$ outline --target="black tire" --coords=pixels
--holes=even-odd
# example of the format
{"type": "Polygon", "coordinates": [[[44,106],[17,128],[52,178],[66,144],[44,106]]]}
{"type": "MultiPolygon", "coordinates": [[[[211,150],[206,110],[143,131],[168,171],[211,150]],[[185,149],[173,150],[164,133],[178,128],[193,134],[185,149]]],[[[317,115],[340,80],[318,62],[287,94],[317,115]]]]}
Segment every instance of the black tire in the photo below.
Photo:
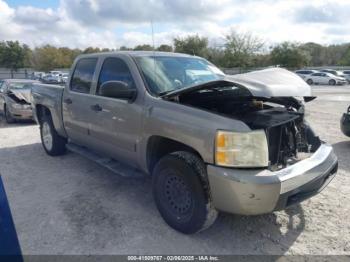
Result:
{"type": "Polygon", "coordinates": [[[153,195],[158,209],[161,215],[167,224],[174,229],[185,234],[192,234],[198,232],[207,228],[215,222],[218,212],[212,205],[209,192],[209,186],[206,177],[206,169],[202,160],[194,154],[187,152],[174,152],[163,157],[156,165],[153,171],[153,195]]]}
{"type": "Polygon", "coordinates": [[[66,147],[67,139],[58,135],[58,134],[54,127],[51,116],[49,115],[44,115],[40,122],[40,129],[41,141],[44,149],[48,155],[52,156],[56,156],[63,155],[66,151],[66,147]],[[51,139],[51,142],[48,142],[48,139],[51,139]]]}
{"type": "Polygon", "coordinates": [[[314,84],[313,83],[313,80],[312,79],[308,79],[306,82],[310,85],[314,84]]]}
{"type": "Polygon", "coordinates": [[[4,113],[5,119],[8,124],[14,123],[16,121],[13,117],[8,109],[7,105],[4,105],[4,113]]]}
{"type": "Polygon", "coordinates": [[[329,80],[329,85],[331,85],[335,86],[336,85],[336,81],[334,79],[330,79],[332,80],[329,80]]]}

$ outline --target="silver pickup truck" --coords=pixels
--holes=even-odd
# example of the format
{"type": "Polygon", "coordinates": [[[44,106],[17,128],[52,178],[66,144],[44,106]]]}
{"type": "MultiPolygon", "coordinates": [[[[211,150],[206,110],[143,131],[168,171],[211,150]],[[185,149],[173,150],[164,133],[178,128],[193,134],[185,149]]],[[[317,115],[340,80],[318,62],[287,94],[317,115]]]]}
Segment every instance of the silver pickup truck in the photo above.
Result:
{"type": "Polygon", "coordinates": [[[45,150],[51,156],[64,155],[66,148],[83,155],[125,176],[152,175],[154,199],[161,215],[172,228],[184,233],[191,234],[206,228],[215,221],[218,211],[247,215],[256,215],[283,209],[319,193],[335,175],[338,162],[332,148],[317,137],[304,119],[304,104],[313,99],[310,88],[300,77],[284,69],[274,68],[228,77],[211,63],[199,57],[173,53],[149,52],[114,52],[79,56],[75,61],[65,87],[36,84],[32,88],[34,117],[40,125],[42,143],[45,150]]]}

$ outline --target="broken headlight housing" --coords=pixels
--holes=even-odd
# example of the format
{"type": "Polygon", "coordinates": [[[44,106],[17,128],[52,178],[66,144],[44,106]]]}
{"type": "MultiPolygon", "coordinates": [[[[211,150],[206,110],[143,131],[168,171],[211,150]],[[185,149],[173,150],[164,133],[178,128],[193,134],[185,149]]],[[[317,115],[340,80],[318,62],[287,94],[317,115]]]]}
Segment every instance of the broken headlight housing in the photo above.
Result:
{"type": "Polygon", "coordinates": [[[249,132],[236,132],[222,131],[218,130],[216,135],[215,152],[215,159],[216,165],[230,167],[247,167],[251,168],[258,167],[267,167],[269,163],[269,156],[267,139],[266,134],[264,130],[257,130],[249,132]]]}

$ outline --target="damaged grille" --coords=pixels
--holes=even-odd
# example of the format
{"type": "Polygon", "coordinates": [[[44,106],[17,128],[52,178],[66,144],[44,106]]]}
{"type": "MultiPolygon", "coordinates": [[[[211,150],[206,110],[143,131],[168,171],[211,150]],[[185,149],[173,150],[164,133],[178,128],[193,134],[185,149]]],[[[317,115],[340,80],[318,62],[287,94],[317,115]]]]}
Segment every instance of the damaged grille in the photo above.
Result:
{"type": "Polygon", "coordinates": [[[310,153],[315,152],[321,144],[320,140],[315,135],[309,126],[304,122],[303,115],[295,111],[290,111],[282,107],[278,108],[274,108],[257,111],[244,116],[244,121],[253,129],[264,129],[267,135],[269,151],[269,160],[271,169],[276,170],[301,160],[301,156],[310,153]]]}

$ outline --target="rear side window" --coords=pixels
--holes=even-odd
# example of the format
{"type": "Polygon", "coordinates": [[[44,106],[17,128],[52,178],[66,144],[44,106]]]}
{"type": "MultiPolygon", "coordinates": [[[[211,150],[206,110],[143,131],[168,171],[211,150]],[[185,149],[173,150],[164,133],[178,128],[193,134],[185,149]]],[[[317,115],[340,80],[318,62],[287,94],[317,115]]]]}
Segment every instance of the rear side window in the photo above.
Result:
{"type": "Polygon", "coordinates": [[[133,78],[129,69],[127,65],[122,59],[118,58],[108,58],[104,61],[100,74],[97,89],[97,94],[99,94],[99,90],[101,85],[106,82],[109,81],[120,81],[124,82],[128,84],[130,88],[136,88],[133,78]]]}
{"type": "Polygon", "coordinates": [[[97,62],[97,58],[84,58],[80,60],[79,60],[75,68],[72,78],[70,89],[75,92],[84,93],[89,93],[90,91],[91,86],[97,62]]]}

